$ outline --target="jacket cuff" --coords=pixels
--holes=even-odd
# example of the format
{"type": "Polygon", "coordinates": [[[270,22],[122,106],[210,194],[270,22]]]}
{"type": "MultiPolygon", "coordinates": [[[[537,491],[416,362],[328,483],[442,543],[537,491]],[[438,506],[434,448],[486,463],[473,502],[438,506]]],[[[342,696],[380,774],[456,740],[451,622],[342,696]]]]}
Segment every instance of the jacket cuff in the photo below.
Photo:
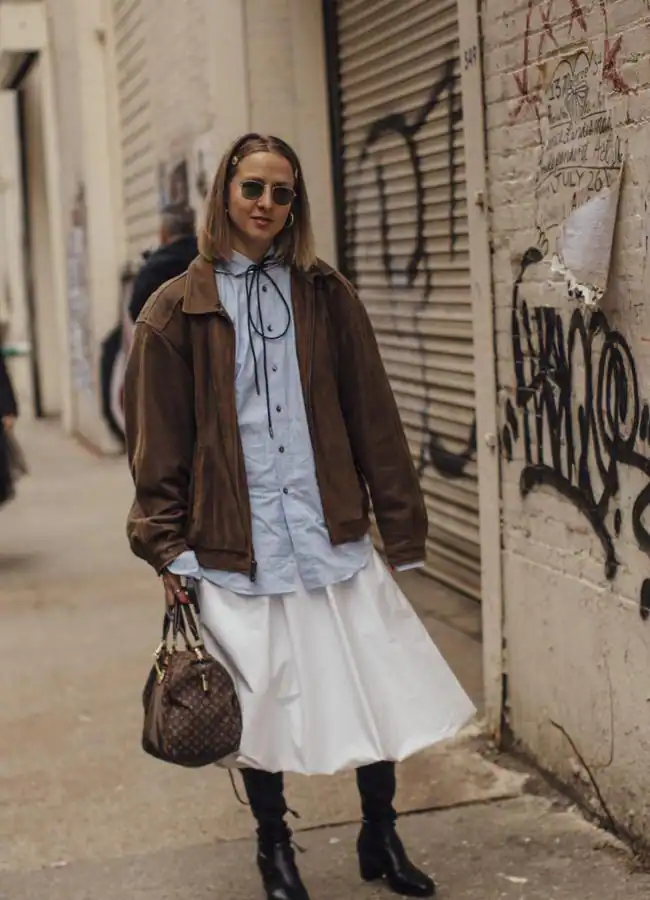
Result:
{"type": "Polygon", "coordinates": [[[183,577],[198,579],[197,580],[201,578],[201,569],[194,551],[191,550],[184,551],[165,567],[170,573],[183,577]]]}
{"type": "Polygon", "coordinates": [[[426,558],[426,548],[418,542],[408,546],[402,546],[398,548],[392,548],[384,543],[384,551],[386,559],[390,567],[396,570],[401,570],[404,566],[408,568],[422,566],[426,558]]]}
{"type": "Polygon", "coordinates": [[[166,546],[164,552],[147,552],[147,549],[139,554],[155,569],[158,575],[162,575],[165,571],[172,563],[186,552],[191,552],[184,541],[171,546],[166,546]]]}

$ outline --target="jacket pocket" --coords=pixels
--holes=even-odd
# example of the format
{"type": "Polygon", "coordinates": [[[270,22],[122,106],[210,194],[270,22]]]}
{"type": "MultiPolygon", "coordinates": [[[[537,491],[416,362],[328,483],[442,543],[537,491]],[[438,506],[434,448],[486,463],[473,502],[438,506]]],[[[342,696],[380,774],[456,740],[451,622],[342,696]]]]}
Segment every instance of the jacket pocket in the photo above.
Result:
{"type": "Polygon", "coordinates": [[[194,465],[191,513],[188,540],[191,546],[209,550],[225,550],[238,553],[246,553],[247,543],[240,511],[224,461],[221,465],[217,464],[215,450],[205,447],[198,447],[196,453],[194,465]]]}

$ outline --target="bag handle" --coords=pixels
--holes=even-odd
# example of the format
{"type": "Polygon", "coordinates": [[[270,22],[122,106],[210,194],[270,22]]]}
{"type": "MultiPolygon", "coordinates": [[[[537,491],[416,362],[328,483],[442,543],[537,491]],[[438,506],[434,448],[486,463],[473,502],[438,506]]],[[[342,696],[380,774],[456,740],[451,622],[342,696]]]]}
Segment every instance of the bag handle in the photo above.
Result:
{"type": "Polygon", "coordinates": [[[200,631],[200,624],[195,610],[192,604],[186,604],[176,600],[173,607],[166,611],[163,622],[161,645],[168,646],[170,629],[172,633],[172,649],[176,648],[179,634],[183,639],[187,650],[194,650],[196,646],[203,647],[200,631]]]}
{"type": "Polygon", "coordinates": [[[202,645],[203,643],[200,632],[200,625],[194,605],[190,603],[188,604],[179,604],[181,608],[181,618],[184,622],[186,628],[189,628],[191,635],[194,640],[195,644],[202,645]]]}

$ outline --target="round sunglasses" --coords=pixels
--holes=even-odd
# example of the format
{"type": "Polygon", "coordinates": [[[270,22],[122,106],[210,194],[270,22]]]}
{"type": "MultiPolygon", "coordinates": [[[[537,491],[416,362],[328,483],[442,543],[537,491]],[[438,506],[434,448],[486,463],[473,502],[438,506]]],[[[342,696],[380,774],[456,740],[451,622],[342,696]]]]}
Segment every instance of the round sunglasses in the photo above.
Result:
{"type": "MultiPolygon", "coordinates": [[[[240,182],[240,189],[243,198],[247,200],[258,200],[264,195],[267,186],[267,182],[256,180],[245,180],[240,182]]],[[[280,206],[289,206],[297,195],[293,188],[282,185],[271,185],[271,196],[274,203],[280,206]]]]}

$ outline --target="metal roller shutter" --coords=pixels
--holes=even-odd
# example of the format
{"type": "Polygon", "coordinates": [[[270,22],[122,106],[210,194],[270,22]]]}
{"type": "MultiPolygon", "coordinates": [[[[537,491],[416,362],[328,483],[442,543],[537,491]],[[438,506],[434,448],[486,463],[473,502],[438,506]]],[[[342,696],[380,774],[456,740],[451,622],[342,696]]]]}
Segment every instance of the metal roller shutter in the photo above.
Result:
{"type": "Polygon", "coordinates": [[[415,460],[419,464],[430,517],[427,573],[480,600],[480,574],[477,473],[476,467],[471,296],[457,12],[457,0],[338,0],[336,22],[340,147],[342,155],[345,220],[344,262],[372,318],[415,460]]]}
{"type": "Polygon", "coordinates": [[[158,211],[157,174],[152,105],[152,85],[146,14],[148,0],[112,0],[113,10],[121,137],[124,209],[128,255],[134,261],[139,260],[140,253],[155,242],[158,228],[158,211]]]}

